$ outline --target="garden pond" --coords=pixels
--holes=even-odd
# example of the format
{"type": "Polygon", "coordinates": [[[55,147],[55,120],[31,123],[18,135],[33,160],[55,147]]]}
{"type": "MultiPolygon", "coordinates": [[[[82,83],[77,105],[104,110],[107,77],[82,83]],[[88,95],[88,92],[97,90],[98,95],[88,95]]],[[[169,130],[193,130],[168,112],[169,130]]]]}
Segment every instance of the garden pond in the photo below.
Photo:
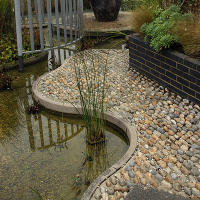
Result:
{"type": "MultiPolygon", "coordinates": [[[[27,109],[33,102],[31,90],[32,83],[41,75],[48,71],[52,70],[52,65],[46,61],[25,68],[23,74],[15,70],[9,72],[12,76],[17,78],[13,82],[13,90],[0,91],[0,200],[34,200],[38,199],[61,200],[80,199],[90,183],[99,175],[122,157],[128,149],[128,141],[116,127],[107,126],[105,131],[106,141],[104,144],[96,145],[88,145],[85,140],[85,130],[80,119],[74,116],[63,115],[62,113],[57,113],[41,108],[39,113],[35,115],[28,114],[27,109]]],[[[67,56],[71,53],[67,51],[61,51],[61,62],[63,62],[63,55],[67,56]]]]}

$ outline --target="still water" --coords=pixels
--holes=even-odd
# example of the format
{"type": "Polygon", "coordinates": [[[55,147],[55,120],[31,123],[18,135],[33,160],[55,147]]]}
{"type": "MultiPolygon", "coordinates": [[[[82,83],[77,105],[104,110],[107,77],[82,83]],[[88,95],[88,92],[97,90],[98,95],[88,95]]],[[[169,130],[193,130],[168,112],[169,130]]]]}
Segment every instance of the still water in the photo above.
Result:
{"type": "MultiPolygon", "coordinates": [[[[58,113],[54,113],[42,108],[38,115],[33,115],[27,114],[27,109],[33,102],[31,87],[32,83],[41,75],[53,69],[50,62],[44,61],[24,69],[24,73],[14,71],[8,72],[16,78],[13,83],[13,91],[8,90],[0,92],[0,200],[35,200],[39,199],[60,200],[80,199],[83,193],[91,182],[99,175],[123,156],[128,148],[127,140],[123,137],[114,129],[107,126],[105,131],[106,139],[105,144],[94,146],[88,145],[85,141],[85,130],[80,119],[71,116],[64,116],[58,113]]],[[[67,57],[71,53],[68,51],[61,51],[61,57],[60,62],[64,61],[64,56],[67,57]]]]}

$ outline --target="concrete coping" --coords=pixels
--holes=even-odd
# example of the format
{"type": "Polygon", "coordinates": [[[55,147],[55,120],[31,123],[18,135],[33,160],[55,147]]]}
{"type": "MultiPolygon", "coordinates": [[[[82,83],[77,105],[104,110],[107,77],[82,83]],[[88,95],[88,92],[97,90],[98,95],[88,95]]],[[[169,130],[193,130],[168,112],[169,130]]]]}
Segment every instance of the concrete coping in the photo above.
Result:
{"type": "MultiPolygon", "coordinates": [[[[129,147],[127,151],[123,157],[117,162],[108,169],[102,174],[93,181],[85,192],[82,197],[82,200],[90,200],[93,195],[96,189],[106,180],[112,175],[125,165],[132,157],[136,148],[137,144],[137,131],[135,127],[131,125],[122,118],[116,114],[111,112],[106,112],[105,115],[105,120],[110,123],[113,124],[118,127],[125,133],[128,138],[129,142],[129,147]]],[[[61,102],[57,102],[45,96],[44,96],[38,91],[37,86],[41,79],[43,79],[47,76],[48,72],[40,77],[33,83],[32,90],[34,98],[37,101],[43,106],[48,109],[55,111],[64,113],[68,114],[79,115],[81,114],[81,107],[79,106],[75,107],[68,103],[61,102]]]]}

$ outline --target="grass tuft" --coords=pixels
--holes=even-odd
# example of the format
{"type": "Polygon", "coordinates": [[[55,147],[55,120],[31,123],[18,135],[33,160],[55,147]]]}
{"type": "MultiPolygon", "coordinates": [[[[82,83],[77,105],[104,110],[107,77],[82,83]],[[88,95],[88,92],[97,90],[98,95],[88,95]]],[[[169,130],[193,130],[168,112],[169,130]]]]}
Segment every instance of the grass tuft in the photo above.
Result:
{"type": "Polygon", "coordinates": [[[143,35],[143,33],[139,30],[141,30],[141,26],[146,23],[147,24],[151,23],[153,21],[154,17],[152,10],[150,9],[146,6],[142,6],[140,7],[139,7],[134,10],[133,9],[132,15],[132,19],[131,23],[133,31],[141,35],[142,37],[143,35]]]}
{"type": "Polygon", "coordinates": [[[176,24],[176,25],[173,31],[177,38],[179,43],[182,45],[184,50],[185,54],[192,56],[199,57],[200,59],[200,17],[192,15],[192,16],[182,19],[184,20],[179,20],[176,24]]]}

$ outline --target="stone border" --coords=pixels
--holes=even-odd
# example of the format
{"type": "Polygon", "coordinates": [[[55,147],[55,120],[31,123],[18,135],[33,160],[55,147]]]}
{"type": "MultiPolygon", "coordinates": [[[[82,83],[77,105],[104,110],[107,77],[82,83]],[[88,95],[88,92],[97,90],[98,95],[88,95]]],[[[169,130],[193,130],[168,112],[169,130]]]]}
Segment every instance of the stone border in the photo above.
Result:
{"type": "MultiPolygon", "coordinates": [[[[48,52],[46,51],[40,53],[36,56],[33,56],[24,60],[24,67],[30,65],[35,64],[41,61],[48,56],[48,52]]],[[[18,63],[16,62],[17,63],[5,65],[5,67],[7,70],[11,70],[18,69],[18,63]]]]}
{"type": "Polygon", "coordinates": [[[151,49],[148,43],[144,42],[143,38],[142,38],[137,34],[133,34],[129,36],[129,63],[131,67],[137,70],[141,73],[152,79],[157,82],[161,85],[168,88],[172,91],[178,94],[183,97],[188,99],[200,105],[200,60],[198,59],[192,58],[182,53],[172,50],[164,50],[158,53],[151,49]]]}
{"type": "MultiPolygon", "coordinates": [[[[127,136],[129,140],[129,147],[127,151],[123,157],[117,162],[108,169],[96,179],[95,179],[85,192],[83,195],[82,200],[90,200],[95,191],[99,186],[102,183],[121,168],[131,159],[135,151],[137,144],[137,132],[136,128],[132,126],[127,122],[123,119],[121,117],[117,116],[110,112],[106,112],[105,115],[105,120],[115,125],[121,129],[123,130],[123,131],[127,136]]],[[[47,75],[47,73],[37,79],[33,84],[32,88],[33,96],[35,99],[37,101],[43,106],[48,109],[63,113],[70,114],[80,115],[81,111],[80,107],[75,108],[70,104],[68,103],[56,102],[44,96],[40,93],[38,92],[37,87],[39,81],[47,75]]]]}

